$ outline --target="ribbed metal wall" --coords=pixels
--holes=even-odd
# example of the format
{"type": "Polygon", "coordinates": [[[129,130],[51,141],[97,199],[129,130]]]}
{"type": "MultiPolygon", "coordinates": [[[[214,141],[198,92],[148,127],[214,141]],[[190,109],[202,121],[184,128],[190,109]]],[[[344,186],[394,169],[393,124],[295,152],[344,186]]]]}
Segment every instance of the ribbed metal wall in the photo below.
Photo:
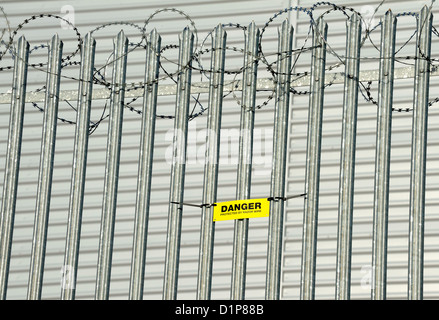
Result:
{"type": "MultiPolygon", "coordinates": [[[[198,46],[218,23],[237,23],[248,25],[253,19],[259,27],[269,18],[272,12],[288,6],[288,1],[267,2],[261,1],[177,1],[135,1],[120,3],[116,1],[95,2],[77,1],[73,4],[75,24],[82,36],[102,24],[124,20],[142,25],[158,9],[174,7],[185,12],[194,20],[198,33],[198,46]]],[[[27,103],[24,127],[21,167],[9,282],[8,298],[26,298],[35,207],[42,122],[42,113],[27,103]]],[[[128,298],[128,292],[133,233],[141,116],[125,108],[124,116],[121,161],[110,298],[128,298]]],[[[170,177],[170,166],[165,160],[165,156],[172,148],[172,138],[173,120],[157,119],[156,130],[149,230],[145,277],[145,299],[162,299],[170,177]]],[[[108,128],[106,120],[90,137],[81,242],[76,290],[76,299],[94,298],[105,165],[105,154],[108,128]]],[[[61,272],[64,254],[75,125],[60,123],[58,127],[47,249],[42,299],[59,299],[61,290],[61,272]]],[[[189,207],[184,209],[182,230],[178,298],[196,298],[199,235],[201,222],[201,210],[189,207]]],[[[233,231],[233,222],[227,221],[216,225],[212,299],[230,298],[233,231]]],[[[247,298],[264,298],[267,227],[266,219],[250,222],[247,298]]],[[[62,29],[59,20],[43,18],[25,25],[18,35],[24,34],[32,47],[48,41],[57,31],[64,42],[64,55],[75,50],[77,45],[75,31],[62,29]]],[[[60,14],[61,7],[70,3],[59,1],[36,2],[32,1],[2,3],[12,27],[39,13],[60,14]]],[[[99,67],[105,64],[113,49],[113,39],[122,27],[130,41],[137,44],[141,39],[137,29],[128,26],[114,25],[92,33],[97,42],[95,66],[99,67]]],[[[163,38],[162,46],[178,43],[178,34],[190,22],[177,13],[165,12],[152,19],[146,30],[156,28],[163,38]]],[[[186,170],[185,202],[201,202],[203,173],[202,157],[190,158],[186,170]]],[[[236,162],[221,166],[219,176],[218,202],[235,198],[236,162]]],[[[144,50],[131,52],[128,58],[127,82],[143,81],[144,61],[144,50]]],[[[233,96],[229,95],[223,106],[223,128],[239,129],[239,108],[233,96]]],[[[253,178],[252,193],[256,197],[269,195],[270,167],[264,169],[264,174],[253,178]]],[[[256,128],[273,130],[273,104],[256,114],[256,128]]],[[[173,115],[175,96],[161,96],[158,100],[157,114],[173,115]]],[[[29,68],[29,90],[34,90],[45,84],[45,73],[29,68]]],[[[242,30],[231,27],[228,31],[228,45],[242,49],[244,41],[242,30]]],[[[237,69],[242,66],[243,53],[228,50],[226,54],[226,68],[237,69]]],[[[190,122],[189,139],[193,141],[196,134],[206,127],[206,118],[204,114],[190,122]]],[[[4,105],[1,116],[3,137],[1,147],[6,148],[9,110],[8,105],[4,105]]],[[[277,32],[275,26],[264,42],[265,50],[274,51],[277,47],[277,32]]],[[[106,100],[94,100],[92,107],[92,121],[100,118],[106,100]]],[[[60,102],[59,117],[75,120],[75,113],[68,104],[60,102]]],[[[47,61],[47,50],[41,49],[31,54],[30,63],[47,61]]],[[[2,73],[2,92],[9,91],[12,72],[6,71],[2,73]]],[[[77,81],[62,79],[62,90],[77,90],[77,81]]],[[[78,77],[80,68],[74,66],[62,69],[64,75],[78,77]]],[[[170,48],[165,54],[168,59],[176,59],[178,50],[170,48]]],[[[198,145],[189,145],[189,154],[204,143],[204,138],[198,138],[198,145]]],[[[210,53],[202,57],[203,66],[209,69],[210,53]]],[[[164,62],[168,71],[175,72],[175,65],[164,62]]],[[[208,97],[205,93],[199,98],[205,107],[208,97]]],[[[140,99],[131,106],[138,108],[142,105],[140,99]]],[[[238,140],[229,148],[235,152],[238,140]]],[[[268,96],[264,92],[258,100],[262,101],[268,96]]],[[[210,38],[205,42],[205,48],[210,48],[210,38]]],[[[111,68],[107,68],[107,79],[111,77],[111,68]]],[[[193,82],[200,81],[199,76],[194,76],[193,82]]],[[[4,157],[0,166],[4,167],[4,157]]]]}
{"type": "MultiPolygon", "coordinates": [[[[325,91],[321,164],[321,173],[316,272],[316,299],[333,299],[335,295],[339,180],[343,90],[343,84],[328,86],[325,91]]],[[[370,299],[370,274],[372,262],[372,238],[377,108],[360,95],[358,111],[352,251],[351,299],[370,299]]],[[[408,283],[408,251],[411,139],[412,112],[393,112],[389,207],[387,299],[406,299],[408,283]]],[[[436,178],[439,167],[436,149],[439,111],[435,103],[429,110],[428,144],[425,221],[424,299],[437,299],[439,294],[439,276],[437,272],[438,232],[438,187],[436,178]]],[[[289,157],[288,193],[293,194],[303,191],[305,175],[306,141],[306,130],[308,122],[308,96],[293,95],[292,106],[289,157]]],[[[300,288],[301,249],[303,210],[303,204],[300,200],[288,203],[284,260],[283,298],[299,298],[300,288]]],[[[345,37],[346,31],[345,17],[340,12],[327,15],[324,20],[328,23],[328,43],[337,54],[344,56],[346,45],[345,37]]],[[[394,81],[394,108],[413,108],[413,78],[394,81]]],[[[375,25],[390,7],[393,13],[417,12],[425,5],[430,5],[431,1],[386,1],[376,14],[375,25]]],[[[379,53],[367,39],[361,51],[360,71],[379,69],[379,53]]],[[[397,29],[396,48],[400,48],[412,36],[416,21],[413,17],[399,17],[397,29]]],[[[336,5],[352,7],[367,18],[382,1],[335,1],[336,5]]],[[[296,46],[300,46],[307,35],[309,20],[305,14],[298,14],[296,46]]],[[[413,40],[396,55],[402,57],[415,55],[415,43],[413,40]]],[[[431,77],[430,90],[430,101],[436,97],[438,79],[431,77]]],[[[311,60],[304,57],[295,71],[309,71],[311,60]]],[[[379,27],[370,37],[379,49],[380,41],[379,27]]],[[[326,68],[339,61],[328,51],[326,68]]],[[[407,67],[406,63],[413,65],[413,61],[401,59],[401,63],[395,62],[395,68],[407,67]]],[[[432,56],[437,50],[438,37],[433,36],[432,56]]],[[[311,7],[315,1],[300,1],[300,6],[311,7]]],[[[378,84],[374,81],[372,93],[376,101],[378,84]]],[[[329,7],[323,7],[314,13],[326,11],[329,7]]],[[[433,14],[437,16],[437,8],[433,7],[433,14]]],[[[345,71],[343,67],[338,72],[345,71]]]]}
{"type": "MultiPolygon", "coordinates": [[[[122,20],[140,24],[158,9],[171,6],[182,10],[192,18],[198,31],[198,45],[218,23],[237,23],[247,26],[253,19],[260,29],[273,14],[290,5],[313,6],[313,1],[131,1],[121,4],[116,1],[74,1],[74,22],[82,36],[99,25],[122,20]]],[[[334,298],[338,208],[338,192],[343,85],[332,85],[326,89],[323,117],[323,130],[316,281],[316,299],[334,298]]],[[[365,283],[372,261],[373,184],[375,155],[376,107],[364,101],[360,94],[354,208],[351,298],[370,298],[370,291],[365,283]]],[[[411,133],[411,113],[394,113],[393,124],[389,222],[388,298],[407,298],[408,233],[411,133]]],[[[26,298],[37,187],[40,145],[43,114],[29,103],[26,107],[20,176],[9,282],[8,299],[26,298]]],[[[140,141],[140,115],[125,108],[110,299],[127,299],[128,293],[134,220],[138,152],[140,141]]],[[[76,289],[76,299],[94,299],[105,164],[105,154],[108,128],[105,120],[90,137],[81,244],[76,289]]],[[[167,133],[173,126],[173,120],[157,119],[148,242],[145,277],[145,299],[158,299],[162,297],[170,175],[170,165],[164,160],[172,143],[172,136],[167,133]]],[[[58,127],[47,249],[42,299],[59,299],[61,290],[61,271],[64,255],[74,135],[74,125],[60,123],[58,127]]],[[[427,163],[424,298],[439,298],[439,281],[437,252],[439,248],[438,186],[434,179],[439,173],[437,146],[439,125],[437,106],[432,105],[429,115],[429,145],[427,163]]],[[[288,200],[285,228],[281,299],[299,299],[302,242],[303,198],[288,200]]],[[[287,187],[287,195],[304,193],[308,101],[308,95],[293,95],[291,100],[287,187]]],[[[183,213],[178,299],[194,299],[196,294],[201,209],[185,207],[183,213]]],[[[263,299],[265,290],[268,219],[254,219],[250,221],[247,272],[246,299],[263,299]]],[[[216,223],[212,291],[212,299],[228,299],[230,295],[233,231],[233,222],[216,223]]],[[[24,34],[32,46],[48,42],[57,31],[64,42],[64,53],[76,51],[75,32],[61,28],[59,20],[44,18],[26,24],[18,34],[24,34]]],[[[61,8],[70,3],[63,1],[3,1],[2,5],[12,28],[33,15],[44,13],[60,14],[61,8]]],[[[176,13],[166,12],[153,18],[148,28],[156,27],[163,38],[162,45],[178,43],[178,33],[191,22],[176,13]]],[[[186,167],[185,201],[199,203],[202,195],[203,165],[193,159],[186,167]]],[[[328,24],[328,44],[341,56],[345,50],[345,17],[340,13],[332,13],[325,18],[328,24]]],[[[104,65],[113,48],[113,39],[122,26],[114,25],[94,32],[97,43],[96,66],[104,65]]],[[[236,163],[220,166],[218,201],[234,200],[237,167],[236,163]]],[[[271,165],[255,165],[252,180],[252,198],[269,196],[271,165]]],[[[412,107],[413,79],[395,81],[394,108],[412,107]]],[[[240,108],[230,94],[224,101],[222,129],[238,129],[240,108]]],[[[269,55],[277,50],[277,28],[288,14],[284,14],[270,25],[265,34],[262,47],[270,63],[277,57],[269,55]]],[[[290,18],[295,28],[295,48],[300,48],[308,36],[309,18],[305,14],[292,11],[290,18]]],[[[143,81],[144,51],[128,55],[127,82],[143,81]]],[[[0,113],[0,166],[2,183],[7,140],[9,105],[3,103],[0,113]]],[[[273,101],[256,112],[256,130],[273,132],[273,101]]],[[[429,1],[415,1],[406,3],[388,1],[378,12],[376,22],[390,6],[394,12],[418,11],[429,1]]],[[[410,37],[416,25],[413,17],[400,17],[398,25],[397,48],[410,37]]],[[[160,96],[158,102],[157,114],[173,114],[175,96],[160,96]]],[[[45,82],[45,73],[30,67],[28,90],[40,88],[45,82]]],[[[229,49],[226,53],[226,69],[242,67],[243,55],[229,49]]],[[[228,30],[228,46],[243,47],[243,32],[232,28],[228,30]]],[[[204,114],[190,122],[189,141],[207,124],[204,114]]],[[[310,70],[311,54],[303,53],[295,66],[297,72],[310,70]]],[[[354,8],[367,16],[370,6],[375,7],[382,1],[357,1],[354,8]]],[[[12,71],[1,71],[0,92],[10,90],[12,71]]],[[[30,57],[30,63],[47,61],[47,49],[37,49],[30,57]]],[[[75,113],[67,103],[61,103],[59,113],[62,118],[73,120],[75,113]]],[[[125,33],[133,44],[140,41],[139,31],[123,25],[125,33]]],[[[106,100],[95,100],[93,104],[92,119],[99,118],[106,100]]],[[[379,54],[367,40],[361,56],[377,58],[379,54]]],[[[362,62],[361,69],[378,69],[378,59],[369,59],[362,62]]],[[[62,78],[62,89],[77,90],[77,82],[62,78]]],[[[62,69],[64,75],[78,77],[80,68],[73,66],[62,69]]],[[[415,47],[412,41],[399,55],[414,55],[415,47]]],[[[433,99],[438,81],[432,77],[430,93],[433,99]]],[[[259,92],[256,99],[262,104],[269,92],[259,92]]],[[[167,57],[176,60],[177,50],[170,48],[167,57]]],[[[327,66],[338,61],[329,52],[327,66]]],[[[379,45],[379,33],[372,33],[372,39],[379,45]]],[[[188,147],[195,152],[204,140],[198,139],[199,145],[188,147]]],[[[238,140],[234,141],[229,150],[237,150],[238,140]]],[[[207,104],[207,95],[200,95],[201,103],[207,104]]],[[[338,5],[353,5],[348,1],[336,1],[338,5]]],[[[207,67],[210,57],[206,56],[202,61],[207,67]]],[[[137,101],[131,105],[138,109],[142,103],[137,101]]],[[[175,66],[169,63],[165,66],[175,71],[175,66]]],[[[261,69],[259,76],[269,76],[261,69]]],[[[434,39],[432,53],[438,40],[434,39]]],[[[312,45],[310,37],[305,45],[312,45]]]]}

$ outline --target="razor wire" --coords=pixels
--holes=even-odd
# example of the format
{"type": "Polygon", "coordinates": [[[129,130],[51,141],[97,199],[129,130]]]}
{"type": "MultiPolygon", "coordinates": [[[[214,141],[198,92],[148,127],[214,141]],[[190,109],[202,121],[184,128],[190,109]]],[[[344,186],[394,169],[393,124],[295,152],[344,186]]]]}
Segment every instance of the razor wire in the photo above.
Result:
{"type": "MultiPolygon", "coordinates": [[[[298,6],[285,8],[276,12],[265,22],[260,30],[260,37],[258,54],[248,63],[258,62],[258,68],[264,68],[270,74],[275,88],[279,74],[275,69],[277,61],[269,63],[268,56],[283,54],[279,52],[270,55],[264,51],[264,36],[267,29],[278,21],[283,15],[293,11],[307,16],[309,20],[309,28],[302,43],[288,53],[294,57],[290,72],[293,77],[299,78],[309,76],[310,72],[294,72],[301,55],[315,48],[307,44],[313,32],[318,33],[316,26],[317,20],[330,14],[339,13],[348,21],[351,14],[356,13],[366,26],[362,36],[361,47],[368,41],[379,53],[380,49],[372,40],[371,35],[380,27],[381,23],[371,26],[357,9],[324,1],[316,3],[309,7],[298,6]],[[323,9],[322,13],[316,14],[317,9],[323,9]]],[[[211,35],[214,29],[210,30],[200,42],[199,31],[196,27],[195,20],[183,11],[176,8],[162,8],[151,14],[142,25],[127,21],[115,21],[100,25],[88,32],[92,35],[105,28],[116,25],[126,28],[134,28],[140,34],[140,42],[130,42],[127,55],[138,49],[147,50],[149,46],[147,32],[150,22],[159,15],[166,12],[177,14],[187,21],[195,36],[194,51],[190,63],[184,66],[180,66],[165,55],[168,51],[179,48],[178,44],[165,44],[160,51],[156,53],[160,58],[161,75],[155,81],[159,83],[166,80],[176,83],[176,76],[187,68],[201,76],[201,83],[206,80],[213,71],[203,65],[202,60],[203,55],[210,53],[215,49],[205,48],[205,44],[211,35]],[[172,72],[166,69],[162,61],[170,62],[177,66],[177,70],[172,72]]],[[[0,72],[14,69],[12,65],[1,65],[9,54],[13,59],[15,55],[15,39],[20,32],[25,32],[25,27],[35,21],[41,19],[55,19],[67,24],[74,33],[77,44],[75,49],[62,58],[62,69],[80,65],[80,61],[75,60],[83,42],[83,36],[79,29],[68,20],[56,14],[40,14],[31,16],[13,28],[4,9],[0,6],[0,18],[6,21],[6,28],[2,29],[0,35],[0,72]]],[[[89,130],[90,134],[94,132],[103,121],[108,118],[107,106],[112,92],[113,83],[106,78],[106,69],[116,62],[111,53],[105,64],[94,67],[93,84],[107,88],[108,94],[101,115],[97,120],[90,121],[89,130]]],[[[249,67],[245,65],[237,69],[225,69],[224,73],[233,77],[231,90],[224,93],[224,97],[231,95],[238,106],[242,108],[240,97],[236,93],[239,81],[238,77],[249,67]]],[[[414,56],[399,56],[398,53],[409,43],[415,39],[419,31],[416,27],[408,38],[395,52],[395,62],[406,64],[411,64],[418,58],[414,56]]],[[[378,106],[377,100],[372,93],[372,81],[362,81],[358,79],[359,90],[365,101],[373,105],[378,106]]],[[[193,105],[188,120],[192,120],[202,115],[209,108],[200,101],[200,94],[191,94],[193,105]]],[[[344,55],[337,53],[330,43],[323,39],[326,45],[327,53],[335,57],[338,62],[327,66],[325,72],[334,70],[345,64],[346,59],[344,55]]],[[[151,83],[139,82],[124,83],[125,91],[141,90],[151,83]]],[[[132,98],[124,104],[125,108],[140,116],[143,112],[132,105],[143,95],[139,95],[132,98]]],[[[275,97],[275,92],[273,88],[254,109],[261,109],[269,104],[275,97]]],[[[421,52],[419,59],[425,59],[429,63],[431,70],[437,70],[439,58],[427,57],[421,52]]],[[[231,22],[222,24],[223,28],[237,29],[245,33],[247,28],[241,24],[231,22]]],[[[32,69],[47,73],[46,62],[28,63],[32,69]]],[[[395,14],[395,17],[411,17],[417,20],[420,15],[416,12],[403,12],[395,14]]],[[[294,95],[309,95],[309,90],[299,90],[291,86],[290,93],[294,95]]],[[[48,44],[39,44],[32,47],[30,54],[48,48],[48,44]]],[[[226,46],[225,50],[243,54],[245,49],[234,46],[226,46]]],[[[85,79],[60,74],[60,78],[81,82],[85,79]]],[[[391,108],[395,112],[411,112],[414,108],[406,107],[404,108],[391,108]]],[[[156,117],[162,119],[174,119],[174,114],[157,114],[156,117]]],[[[68,124],[75,124],[75,121],[57,116],[59,121],[68,124]]],[[[45,109],[33,100],[32,106],[41,112],[45,109]]],[[[438,102],[439,97],[434,97],[429,102],[429,107],[438,102]]],[[[383,0],[375,9],[371,21],[385,1],[383,0]]],[[[43,92],[47,89],[43,86],[31,92],[43,92]]],[[[379,59],[379,57],[360,57],[360,60],[379,59]]],[[[439,31],[433,26],[433,35],[439,37],[439,31]]],[[[76,112],[75,108],[69,101],[63,100],[76,112]]],[[[435,0],[428,6],[431,12],[435,0]]],[[[324,86],[332,86],[335,81],[331,81],[324,86]]]]}

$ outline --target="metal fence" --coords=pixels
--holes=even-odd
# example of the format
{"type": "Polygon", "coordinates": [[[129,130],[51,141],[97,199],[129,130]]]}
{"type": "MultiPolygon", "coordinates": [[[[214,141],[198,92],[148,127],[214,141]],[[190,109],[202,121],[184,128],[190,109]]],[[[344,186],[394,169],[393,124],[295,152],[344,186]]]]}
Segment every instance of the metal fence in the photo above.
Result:
{"type": "MultiPolygon", "coordinates": [[[[423,299],[423,255],[427,130],[432,22],[432,13],[426,7],[419,13],[415,62],[410,205],[408,299],[423,299]]],[[[389,182],[395,49],[396,18],[389,10],[381,21],[381,36],[379,82],[377,105],[376,160],[373,226],[372,299],[386,299],[387,241],[389,182]]],[[[336,269],[336,299],[350,299],[350,284],[357,111],[360,73],[361,17],[355,12],[349,18],[346,44],[340,175],[336,269]]],[[[286,19],[280,27],[275,87],[275,111],[268,239],[266,283],[266,299],[279,299],[285,203],[292,196],[285,193],[288,127],[290,106],[293,29],[286,19]]],[[[303,238],[300,292],[301,299],[314,299],[316,259],[322,126],[325,88],[327,23],[320,18],[313,27],[312,63],[309,74],[310,92],[303,222],[303,238]]],[[[199,206],[201,213],[201,229],[199,253],[197,299],[210,299],[211,293],[215,222],[212,217],[217,194],[222,108],[223,102],[226,36],[223,26],[219,25],[212,34],[211,63],[208,91],[207,133],[202,202],[199,206]]],[[[163,299],[177,299],[182,214],[185,204],[184,193],[188,135],[189,106],[192,86],[191,79],[194,34],[186,27],[180,36],[174,124],[174,134],[163,294],[163,299]]],[[[143,299],[145,264],[151,184],[161,44],[161,37],[154,29],[149,35],[146,53],[140,150],[139,154],[134,237],[132,252],[129,299],[143,299]]],[[[95,294],[95,299],[109,299],[116,210],[127,65],[128,39],[121,31],[115,40],[103,201],[95,294]]],[[[41,299],[58,113],[63,44],[57,35],[51,39],[45,96],[44,123],[28,289],[28,299],[41,299]]],[[[65,248],[64,266],[71,266],[69,282],[76,283],[80,241],[93,87],[95,41],[89,33],[82,41],[80,78],[77,102],[76,124],[68,224],[65,248]]],[[[0,282],[0,298],[6,299],[17,193],[29,54],[29,45],[23,35],[18,41],[11,97],[9,133],[1,211],[0,282]]],[[[242,79],[236,89],[242,91],[238,166],[236,186],[236,199],[250,199],[254,121],[258,81],[257,68],[260,61],[260,31],[253,22],[246,30],[242,79]]],[[[235,220],[234,229],[231,299],[245,299],[248,219],[235,220]]],[[[62,287],[61,299],[75,299],[75,288],[75,285],[62,287]]]]}

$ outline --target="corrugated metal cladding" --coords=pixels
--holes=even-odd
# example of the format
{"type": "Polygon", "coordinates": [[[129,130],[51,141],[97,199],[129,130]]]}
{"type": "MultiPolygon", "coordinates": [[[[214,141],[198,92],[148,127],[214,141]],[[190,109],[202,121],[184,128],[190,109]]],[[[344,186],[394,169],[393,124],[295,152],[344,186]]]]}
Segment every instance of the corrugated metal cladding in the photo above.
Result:
{"type": "MultiPolygon", "coordinates": [[[[1,1],[12,30],[30,16],[42,13],[57,14],[72,19],[82,36],[99,26],[111,22],[126,21],[143,26],[144,21],[158,9],[174,7],[185,12],[195,22],[199,47],[210,47],[210,39],[203,42],[209,31],[219,23],[236,23],[247,25],[253,20],[260,27],[279,10],[292,5],[311,7],[315,1],[236,1],[176,0],[150,1],[53,1],[1,1]]],[[[342,97],[343,85],[332,85],[327,88],[325,98],[316,280],[316,299],[333,299],[335,294],[335,276],[342,97]]],[[[372,258],[373,182],[375,151],[376,107],[360,97],[358,127],[352,253],[352,298],[370,298],[369,279],[372,258]]],[[[388,255],[388,298],[407,298],[408,241],[411,127],[411,112],[394,113],[393,122],[388,255]]],[[[22,299],[26,297],[37,187],[42,115],[32,104],[27,104],[17,206],[10,269],[8,299],[22,299]]],[[[139,114],[125,109],[124,117],[121,161],[110,298],[126,299],[128,295],[134,216],[140,122],[139,114]]],[[[61,290],[61,272],[64,254],[74,135],[74,125],[60,122],[58,130],[42,299],[59,299],[61,290]]],[[[156,143],[145,280],[145,299],[161,299],[162,295],[170,174],[170,166],[166,161],[172,141],[173,120],[159,119],[157,123],[156,143]]],[[[104,120],[90,138],[76,299],[94,299],[104,174],[107,128],[104,120]]],[[[434,104],[430,109],[426,200],[424,298],[439,299],[439,212],[439,186],[435,179],[439,174],[439,108],[434,104]]],[[[281,299],[299,299],[302,238],[303,198],[288,201],[285,229],[281,299]]],[[[299,194],[304,191],[308,95],[294,95],[292,99],[287,195],[299,194]]],[[[185,207],[183,214],[178,299],[193,299],[196,295],[200,218],[200,209],[185,207]]],[[[268,219],[250,220],[246,299],[264,299],[268,219]]],[[[256,113],[256,130],[263,142],[257,151],[252,183],[252,197],[268,197],[271,166],[270,136],[272,131],[274,105],[271,101],[256,113]]],[[[212,299],[229,299],[230,293],[233,232],[233,222],[216,223],[212,299]]],[[[198,203],[201,199],[203,178],[202,151],[206,118],[203,114],[190,122],[190,156],[186,176],[185,201],[198,203]]],[[[32,47],[47,43],[53,34],[58,33],[64,42],[64,57],[77,49],[77,35],[55,19],[39,18],[24,25],[18,34],[24,34],[32,47]]],[[[114,37],[122,27],[132,43],[141,41],[139,30],[134,26],[115,24],[95,31],[94,35],[97,40],[97,67],[103,67],[111,54],[114,37]]],[[[177,12],[164,12],[154,17],[146,28],[156,27],[163,38],[163,45],[177,44],[180,31],[191,22],[177,12]]],[[[340,11],[326,16],[329,27],[328,45],[339,55],[343,55],[345,47],[345,18],[340,11]]],[[[235,199],[236,161],[229,161],[220,165],[218,201],[235,199]]],[[[409,16],[399,18],[397,42],[402,48],[398,56],[415,55],[414,40],[403,46],[415,30],[415,19],[409,16]]],[[[310,46],[308,15],[293,11],[290,17],[296,31],[295,48],[310,46]]],[[[362,51],[363,62],[361,70],[378,68],[376,45],[380,42],[379,28],[366,41],[362,51]]],[[[9,112],[8,104],[2,104],[0,112],[0,180],[3,184],[9,112]]],[[[406,108],[412,105],[413,79],[395,81],[395,108],[406,108]]],[[[418,11],[431,1],[386,1],[374,18],[376,23],[386,10],[391,8],[393,12],[418,11]]],[[[233,95],[227,95],[223,109],[223,129],[239,129],[239,108],[233,95]]],[[[272,23],[265,33],[262,47],[270,63],[276,60],[272,54],[277,48],[277,27],[288,14],[283,14],[272,23]]],[[[128,57],[128,82],[142,81],[144,68],[144,50],[135,50],[128,57]]],[[[40,89],[45,84],[45,73],[30,67],[28,90],[40,89]]],[[[381,0],[355,1],[354,8],[369,19],[381,0]]],[[[227,49],[226,69],[238,69],[242,63],[242,53],[227,49]]],[[[173,113],[174,96],[160,96],[158,114],[169,115],[173,113]]],[[[243,33],[237,28],[228,28],[228,45],[243,48],[243,33]]],[[[2,71],[0,79],[0,93],[10,90],[12,71],[2,71]]],[[[303,53],[296,62],[296,72],[310,69],[310,53],[303,53]]],[[[176,50],[171,48],[164,53],[169,60],[163,66],[170,72],[175,71],[176,50]]],[[[98,120],[104,110],[107,100],[97,100],[93,102],[92,118],[98,120]]],[[[74,110],[65,102],[61,103],[59,116],[68,120],[74,120],[74,110]]],[[[47,49],[33,50],[30,59],[31,63],[47,61],[47,49]]],[[[237,140],[231,137],[224,151],[236,157],[237,140]]],[[[77,82],[66,77],[62,79],[62,90],[77,89],[77,82]]],[[[77,65],[63,68],[63,75],[76,77],[80,74],[77,65]]],[[[437,78],[431,80],[430,100],[434,99],[439,88],[437,78]]],[[[257,95],[259,104],[266,100],[270,93],[261,92],[257,95]]],[[[328,52],[328,66],[337,62],[336,55],[328,52]]],[[[13,65],[11,55],[7,55],[0,66],[13,65]]],[[[110,80],[111,72],[110,66],[99,71],[110,80]]],[[[414,61],[401,59],[395,67],[403,67],[414,61]]],[[[203,67],[209,68],[209,54],[201,59],[203,67]]],[[[353,1],[335,1],[339,5],[351,6],[353,1]]],[[[331,7],[323,6],[316,10],[315,16],[331,7]]],[[[6,19],[0,17],[1,29],[7,27],[6,19]]],[[[432,53],[439,43],[434,35],[432,53]]],[[[207,95],[200,95],[200,102],[206,104],[207,95]]],[[[142,102],[136,101],[130,105],[139,109],[142,102]]],[[[268,76],[262,65],[259,76],[268,76]]],[[[377,95],[377,86],[374,82],[371,93],[377,95]]],[[[194,72],[194,81],[201,81],[201,76],[194,72]]],[[[433,6],[433,12],[439,16],[439,10],[433,6]]]]}

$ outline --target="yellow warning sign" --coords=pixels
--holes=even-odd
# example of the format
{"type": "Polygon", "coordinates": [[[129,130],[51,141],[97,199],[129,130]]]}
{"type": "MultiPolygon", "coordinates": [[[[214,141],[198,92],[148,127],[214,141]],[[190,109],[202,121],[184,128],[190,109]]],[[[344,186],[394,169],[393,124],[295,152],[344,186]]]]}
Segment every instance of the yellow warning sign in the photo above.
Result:
{"type": "Polygon", "coordinates": [[[230,220],[251,218],[268,217],[269,215],[270,201],[268,201],[266,197],[262,199],[254,199],[240,200],[224,202],[216,203],[214,210],[213,221],[217,221],[230,220]]]}

